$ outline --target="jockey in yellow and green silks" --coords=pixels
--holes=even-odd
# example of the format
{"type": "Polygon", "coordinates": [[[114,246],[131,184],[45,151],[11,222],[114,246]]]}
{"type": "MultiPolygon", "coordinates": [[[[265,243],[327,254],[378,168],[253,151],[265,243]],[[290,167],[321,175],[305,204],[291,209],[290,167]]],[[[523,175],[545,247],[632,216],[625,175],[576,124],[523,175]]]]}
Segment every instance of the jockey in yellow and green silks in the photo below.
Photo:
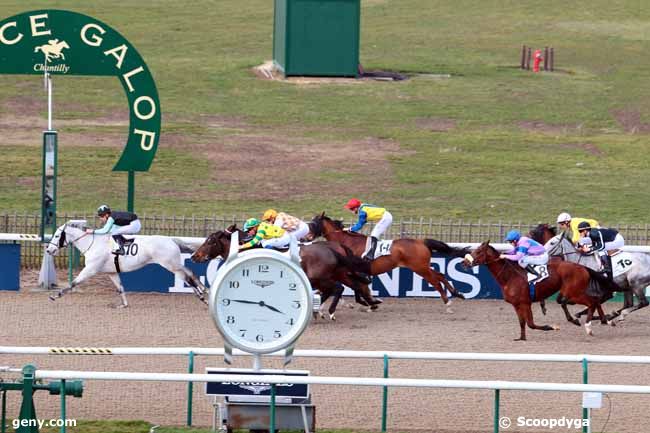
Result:
{"type": "Polygon", "coordinates": [[[262,247],[267,248],[284,248],[288,246],[292,237],[288,232],[281,228],[265,222],[261,222],[255,218],[249,218],[245,223],[243,229],[254,237],[249,241],[239,246],[239,250],[251,248],[261,243],[262,247]]]}

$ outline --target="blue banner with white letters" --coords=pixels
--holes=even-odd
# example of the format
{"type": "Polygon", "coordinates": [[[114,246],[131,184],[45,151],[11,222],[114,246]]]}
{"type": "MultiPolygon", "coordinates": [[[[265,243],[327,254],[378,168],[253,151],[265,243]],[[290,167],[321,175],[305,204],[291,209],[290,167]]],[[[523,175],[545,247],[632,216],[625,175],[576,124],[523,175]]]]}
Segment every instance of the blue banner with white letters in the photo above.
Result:
{"type": "MultiPolygon", "coordinates": [[[[462,264],[463,258],[450,258],[439,255],[433,255],[431,262],[432,269],[442,272],[452,285],[469,299],[502,299],[501,289],[486,267],[480,266],[465,269],[462,264]]],[[[380,297],[440,297],[439,293],[425,279],[406,268],[397,268],[389,272],[373,277],[372,288],[374,295],[380,297]]],[[[192,289],[181,280],[158,265],[149,265],[137,271],[120,274],[126,291],[177,293],[192,293],[192,289]]],[[[215,277],[221,260],[213,260],[209,263],[197,264],[190,260],[190,254],[183,254],[182,259],[185,265],[193,271],[208,288],[215,277]]],[[[348,288],[344,294],[352,295],[352,291],[348,288]]]]}
{"type": "Polygon", "coordinates": [[[7,290],[18,291],[20,288],[20,244],[16,243],[9,244],[0,244],[0,290],[7,290]]]}

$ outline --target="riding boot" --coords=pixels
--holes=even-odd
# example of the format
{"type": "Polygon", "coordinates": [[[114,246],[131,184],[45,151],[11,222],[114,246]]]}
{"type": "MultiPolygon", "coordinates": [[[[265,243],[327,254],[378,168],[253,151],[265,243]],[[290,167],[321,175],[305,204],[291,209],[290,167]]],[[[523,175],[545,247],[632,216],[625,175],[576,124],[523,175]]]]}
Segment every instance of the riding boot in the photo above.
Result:
{"type": "Polygon", "coordinates": [[[610,282],[613,282],[613,273],[611,257],[608,253],[600,257],[603,264],[603,271],[605,272],[606,276],[610,282]]]}
{"type": "Polygon", "coordinates": [[[525,269],[532,274],[536,276],[535,280],[532,281],[535,281],[541,277],[541,276],[537,270],[536,270],[532,264],[528,264],[525,269]]]}
{"type": "Polygon", "coordinates": [[[125,253],[124,246],[125,240],[123,236],[121,235],[114,235],[112,236],[113,240],[117,243],[117,248],[114,249],[112,253],[116,255],[124,255],[125,253]]]}
{"type": "Polygon", "coordinates": [[[363,259],[368,260],[373,260],[378,241],[377,237],[372,236],[371,239],[371,244],[369,249],[362,257],[363,259]]]}

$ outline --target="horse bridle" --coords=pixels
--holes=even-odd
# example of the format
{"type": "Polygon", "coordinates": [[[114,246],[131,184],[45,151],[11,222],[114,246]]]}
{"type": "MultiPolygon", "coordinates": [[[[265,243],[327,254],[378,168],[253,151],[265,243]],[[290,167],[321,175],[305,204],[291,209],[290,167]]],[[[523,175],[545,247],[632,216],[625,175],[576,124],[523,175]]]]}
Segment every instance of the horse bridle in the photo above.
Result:
{"type": "MultiPolygon", "coordinates": [[[[63,228],[60,235],[58,244],[54,244],[59,250],[67,245],[65,244],[73,244],[80,239],[88,235],[90,233],[84,232],[82,235],[75,239],[67,242],[67,234],[65,230],[68,224],[64,224],[63,228]]],[[[94,243],[95,234],[93,230],[92,235],[93,235],[91,244],[89,246],[86,250],[81,252],[81,254],[85,254],[92,246],[94,243]]],[[[48,244],[53,244],[52,238],[48,244]]]]}

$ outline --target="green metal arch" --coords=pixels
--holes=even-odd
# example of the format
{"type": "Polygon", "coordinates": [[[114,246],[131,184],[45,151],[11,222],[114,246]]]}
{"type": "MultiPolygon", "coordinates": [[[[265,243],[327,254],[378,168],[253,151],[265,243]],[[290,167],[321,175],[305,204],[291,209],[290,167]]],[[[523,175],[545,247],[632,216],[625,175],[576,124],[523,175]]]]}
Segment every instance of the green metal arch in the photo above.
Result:
{"type": "Polygon", "coordinates": [[[112,27],[92,17],[78,13],[64,10],[35,10],[10,17],[0,21],[0,74],[44,74],[46,68],[53,75],[115,76],[119,78],[128,99],[130,114],[130,123],[127,143],[113,171],[148,171],[153,160],[158,146],[161,124],[161,109],[157,89],[151,73],[143,59],[131,43],[112,27]]]}

